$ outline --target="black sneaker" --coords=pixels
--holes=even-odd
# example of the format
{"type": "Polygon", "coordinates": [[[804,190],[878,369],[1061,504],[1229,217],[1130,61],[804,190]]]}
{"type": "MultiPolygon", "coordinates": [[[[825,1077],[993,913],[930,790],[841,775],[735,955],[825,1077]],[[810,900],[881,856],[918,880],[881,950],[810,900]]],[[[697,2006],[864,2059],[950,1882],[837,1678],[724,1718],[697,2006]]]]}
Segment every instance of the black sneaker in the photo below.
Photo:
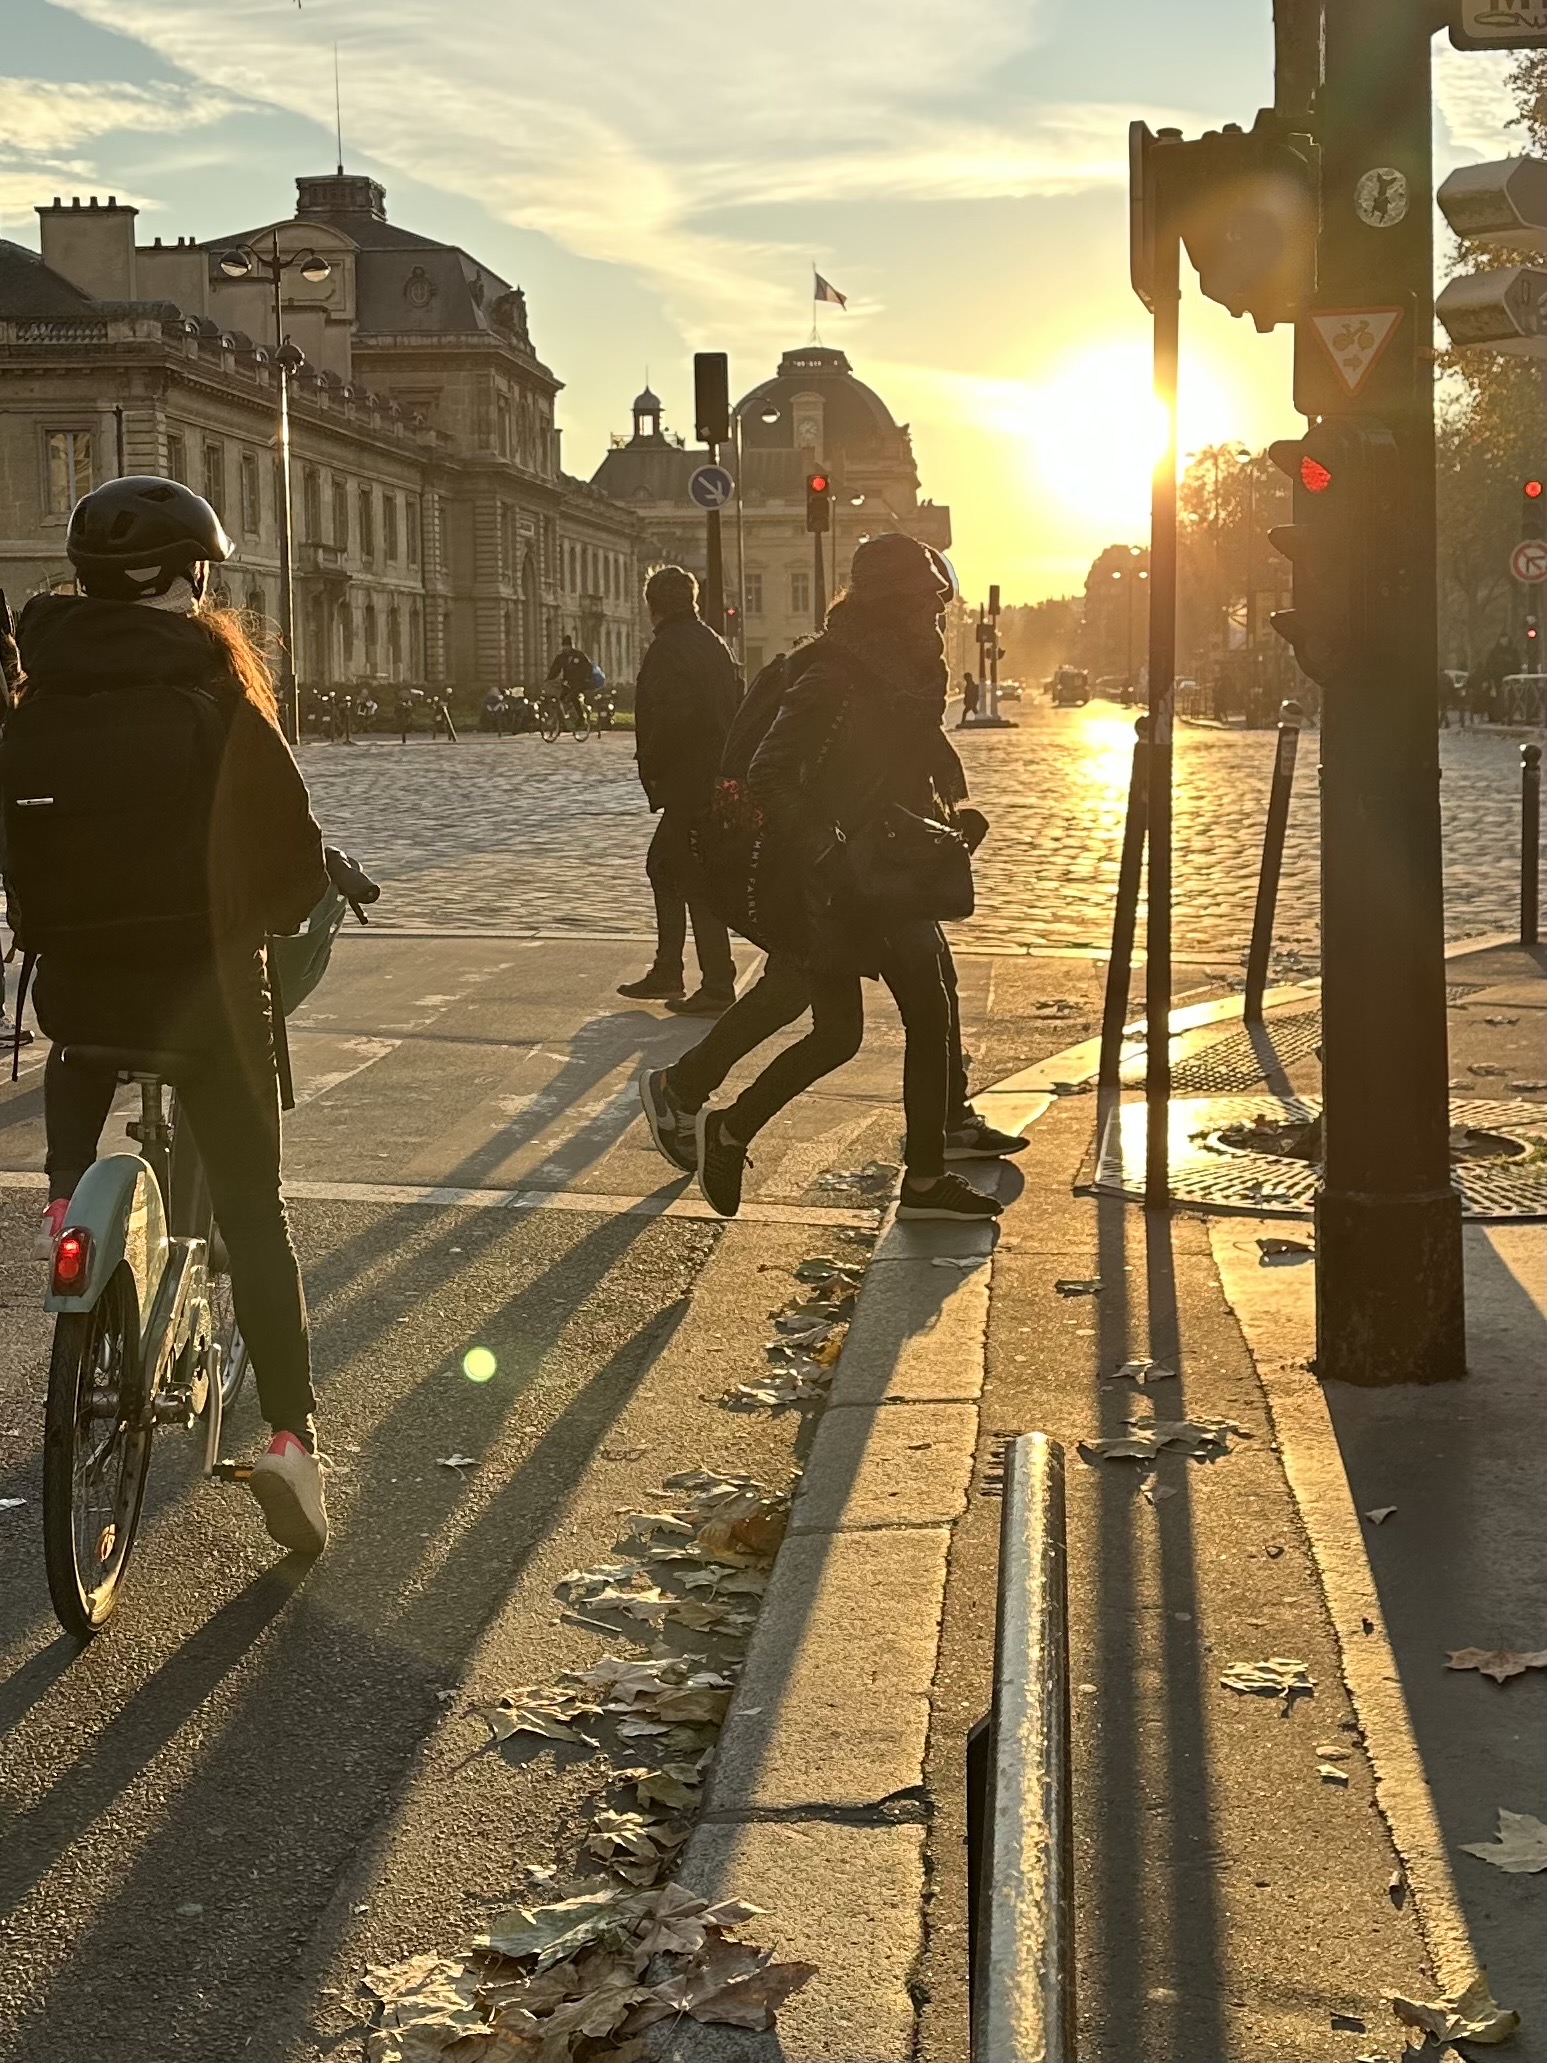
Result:
{"type": "Polygon", "coordinates": [[[702,987],[691,995],[673,997],[667,1001],[666,1008],[675,1014],[699,1017],[721,1017],[736,1000],[734,991],[719,992],[702,987]]]}
{"type": "Polygon", "coordinates": [[[640,1097],[653,1142],[660,1153],[677,1169],[690,1174],[697,1171],[697,1156],[693,1114],[685,1110],[672,1095],[664,1069],[646,1069],[640,1075],[638,1085],[640,1097]]]}
{"type": "Polygon", "coordinates": [[[725,1136],[723,1115],[705,1106],[695,1118],[698,1182],[704,1197],[721,1217],[734,1217],[739,1209],[744,1171],[749,1162],[746,1148],[725,1136]]]}
{"type": "Polygon", "coordinates": [[[996,1129],[969,1106],[960,1125],[946,1132],[945,1159],[954,1160],[1002,1158],[1022,1151],[1029,1142],[1024,1135],[1012,1135],[996,1129]]]}
{"type": "Polygon", "coordinates": [[[1002,1215],[1002,1205],[998,1200],[975,1189],[958,1175],[947,1172],[924,1188],[910,1189],[905,1186],[900,1193],[897,1216],[901,1220],[933,1220],[990,1221],[1002,1215]]]}
{"type": "Polygon", "coordinates": [[[619,985],[616,991],[620,996],[640,1000],[666,1000],[682,997],[684,985],[681,973],[674,975],[652,968],[646,975],[636,981],[619,985]]]}

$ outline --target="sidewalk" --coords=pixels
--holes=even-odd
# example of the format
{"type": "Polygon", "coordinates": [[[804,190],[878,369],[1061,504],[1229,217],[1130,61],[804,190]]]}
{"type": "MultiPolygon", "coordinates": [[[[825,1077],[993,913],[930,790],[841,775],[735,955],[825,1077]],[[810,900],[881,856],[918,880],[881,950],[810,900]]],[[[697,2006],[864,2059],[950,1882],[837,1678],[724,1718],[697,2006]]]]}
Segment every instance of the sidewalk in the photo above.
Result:
{"type": "MultiPolygon", "coordinates": [[[[1085,1046],[1024,1071],[981,1101],[999,1123],[1035,1120],[1022,1164],[997,1176],[1010,1202],[991,1261],[969,1231],[894,1227],[877,1252],[723,1739],[707,1811],[681,1872],[693,1887],[767,1907],[747,1931],[820,1967],[768,2035],[684,2026],[658,2038],[660,2056],[961,2060],[966,2054],[963,1737],[990,1700],[1000,1452],[1011,1433],[1040,1426],[1068,1451],[1081,2058],[1348,2060],[1401,2053],[1385,1992],[1432,2000],[1487,1965],[1496,1997],[1523,2015],[1512,2055],[1546,2055],[1538,1884],[1456,1851],[1493,1835],[1497,1808],[1541,1814],[1542,1671],[1495,1683],[1444,1667],[1448,1649],[1543,1646],[1543,1226],[1517,1223],[1468,1231],[1472,1379],[1452,1390],[1322,1393],[1309,1373],[1311,1264],[1267,1265],[1258,1238],[1310,1239],[1306,1219],[1179,1211],[1157,1225],[1118,1195],[1092,1191],[1094,1097],[1053,1093],[1095,1066],[1085,1046]],[[1078,1451],[1148,1418],[1230,1421],[1225,1454],[1206,1463],[1163,1451],[1151,1471],[1078,1451]],[[1290,1706],[1223,1686],[1230,1665],[1275,1656],[1304,1661],[1316,1688],[1290,1706]],[[1177,1372],[1140,1383],[1115,1371],[1149,1359],[1177,1372]]],[[[1452,963],[1453,1071],[1460,1094],[1539,1120],[1543,1013],[1542,958],[1496,951],[1452,963]]],[[[1178,1039],[1178,1088],[1297,1108],[1315,1089],[1314,985],[1276,993],[1265,1034],[1245,1039],[1230,1000],[1178,1039]]]]}

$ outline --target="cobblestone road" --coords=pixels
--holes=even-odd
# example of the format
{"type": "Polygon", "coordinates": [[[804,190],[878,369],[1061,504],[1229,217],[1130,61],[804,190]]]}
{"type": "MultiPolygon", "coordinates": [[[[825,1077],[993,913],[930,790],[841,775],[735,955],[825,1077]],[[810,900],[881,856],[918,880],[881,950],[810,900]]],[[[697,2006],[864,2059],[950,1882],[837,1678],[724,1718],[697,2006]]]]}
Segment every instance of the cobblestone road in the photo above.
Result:
{"type": "MultiPolygon", "coordinates": [[[[328,836],[358,852],[390,890],[379,921],[394,928],[649,935],[652,918],[642,861],[651,826],[634,775],[629,734],[579,742],[469,737],[457,745],[372,737],[353,748],[307,745],[303,765],[328,836]]],[[[1132,717],[1100,702],[1078,712],[1026,706],[1015,731],[958,736],[975,794],[995,826],[978,864],[979,909],[962,942],[1000,949],[1101,946],[1109,934],[1132,741],[1132,717]]],[[[1274,736],[1183,726],[1176,743],[1176,949],[1184,957],[1237,960],[1248,937],[1274,736]]],[[[1518,736],[1474,728],[1441,736],[1448,935],[1462,938],[1509,925],[1517,897],[1518,736]]],[[[1317,940],[1316,732],[1305,734],[1289,830],[1277,939],[1283,965],[1315,959],[1317,940]]]]}

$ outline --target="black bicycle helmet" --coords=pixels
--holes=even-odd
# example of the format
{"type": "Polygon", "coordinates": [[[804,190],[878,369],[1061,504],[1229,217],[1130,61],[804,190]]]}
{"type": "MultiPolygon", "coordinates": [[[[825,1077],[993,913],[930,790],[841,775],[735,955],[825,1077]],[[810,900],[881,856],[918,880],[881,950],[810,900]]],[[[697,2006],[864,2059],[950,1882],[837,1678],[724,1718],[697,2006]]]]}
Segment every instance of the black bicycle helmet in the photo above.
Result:
{"type": "Polygon", "coordinates": [[[202,585],[193,569],[201,564],[228,560],[234,549],[212,505],[178,481],[152,476],[130,476],[109,481],[81,498],[72,512],[65,545],[86,594],[101,599],[138,600],[165,593],[175,579],[185,576],[202,585]]]}

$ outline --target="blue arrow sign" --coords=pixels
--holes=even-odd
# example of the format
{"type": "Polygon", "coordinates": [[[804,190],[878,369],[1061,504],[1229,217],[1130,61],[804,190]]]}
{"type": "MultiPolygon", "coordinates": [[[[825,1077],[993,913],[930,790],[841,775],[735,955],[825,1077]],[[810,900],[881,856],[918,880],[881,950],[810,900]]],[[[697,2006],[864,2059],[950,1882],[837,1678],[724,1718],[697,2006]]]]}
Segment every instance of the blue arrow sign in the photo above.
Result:
{"type": "Polygon", "coordinates": [[[700,467],[691,476],[688,485],[689,497],[699,506],[707,510],[721,509],[732,497],[734,490],[734,480],[726,469],[713,464],[700,467]]]}

